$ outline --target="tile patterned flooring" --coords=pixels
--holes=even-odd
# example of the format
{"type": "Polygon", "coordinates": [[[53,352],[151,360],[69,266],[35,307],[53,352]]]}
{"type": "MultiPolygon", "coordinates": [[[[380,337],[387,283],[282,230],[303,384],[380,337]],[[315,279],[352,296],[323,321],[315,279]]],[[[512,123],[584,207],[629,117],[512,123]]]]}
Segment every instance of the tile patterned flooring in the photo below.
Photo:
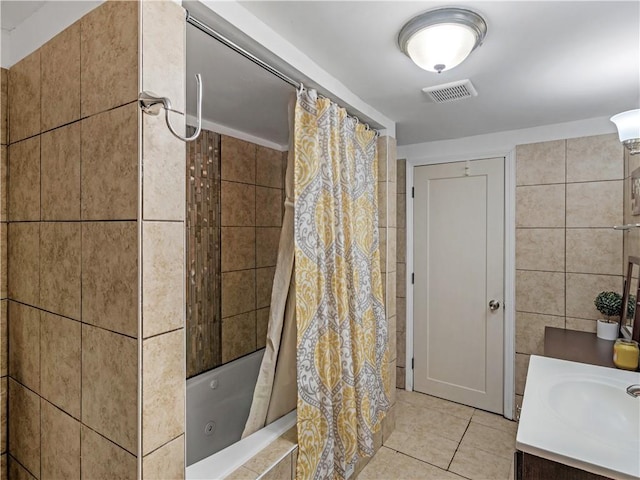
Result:
{"type": "Polygon", "coordinates": [[[359,475],[358,480],[423,480],[437,479],[506,480],[512,477],[517,424],[497,415],[419,393],[397,390],[396,429],[359,475]]]}

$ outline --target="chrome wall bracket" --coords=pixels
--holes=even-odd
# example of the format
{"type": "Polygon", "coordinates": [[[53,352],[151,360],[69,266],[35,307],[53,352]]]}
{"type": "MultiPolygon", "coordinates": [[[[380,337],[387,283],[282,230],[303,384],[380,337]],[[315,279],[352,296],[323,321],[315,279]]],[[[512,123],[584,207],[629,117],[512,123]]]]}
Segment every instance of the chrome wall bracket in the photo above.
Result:
{"type": "Polygon", "coordinates": [[[170,112],[181,113],[173,109],[169,98],[159,96],[151,92],[145,91],[140,93],[138,99],[139,105],[143,113],[154,116],[158,116],[163,108],[165,112],[165,119],[167,126],[172,134],[177,138],[185,142],[189,142],[195,140],[199,135],[201,131],[202,121],[202,85],[201,74],[196,74],[197,94],[197,123],[196,130],[192,136],[188,137],[184,137],[175,131],[170,122],[169,115],[170,112]]]}
{"type": "Polygon", "coordinates": [[[635,223],[637,224],[616,225],[613,226],[613,229],[617,230],[628,231],[634,228],[640,228],[640,223],[635,223]]]}

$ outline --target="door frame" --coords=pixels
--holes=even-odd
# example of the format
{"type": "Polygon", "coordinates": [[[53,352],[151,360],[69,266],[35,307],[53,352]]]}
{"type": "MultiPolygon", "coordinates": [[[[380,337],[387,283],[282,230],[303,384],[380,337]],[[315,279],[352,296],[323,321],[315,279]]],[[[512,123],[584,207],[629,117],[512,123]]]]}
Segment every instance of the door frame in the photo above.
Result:
{"type": "Polygon", "coordinates": [[[504,341],[503,349],[504,371],[503,388],[504,386],[503,417],[513,420],[515,411],[515,230],[515,222],[516,152],[514,148],[508,151],[483,151],[477,153],[438,157],[426,159],[406,159],[406,242],[406,332],[405,387],[407,391],[413,391],[413,375],[412,360],[414,356],[413,339],[414,341],[413,294],[412,274],[414,270],[413,247],[413,235],[414,231],[412,190],[415,167],[447,163],[454,163],[499,157],[504,157],[504,180],[505,184],[504,225],[504,341]]]}

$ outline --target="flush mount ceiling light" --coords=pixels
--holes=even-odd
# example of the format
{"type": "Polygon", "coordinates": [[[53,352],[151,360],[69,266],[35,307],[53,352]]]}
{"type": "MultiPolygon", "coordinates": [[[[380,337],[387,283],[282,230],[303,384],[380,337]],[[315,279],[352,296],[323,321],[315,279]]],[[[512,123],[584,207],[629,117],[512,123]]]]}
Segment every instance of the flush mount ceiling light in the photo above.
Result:
{"type": "Polygon", "coordinates": [[[486,23],[481,16],[470,10],[451,7],[446,7],[425,12],[411,19],[401,30],[398,37],[399,48],[421,68],[429,71],[441,73],[458,65],[476,48],[481,44],[486,34],[487,28],[486,23]]]}
{"type": "Polygon", "coordinates": [[[636,109],[623,112],[613,116],[610,120],[616,125],[621,143],[628,149],[631,155],[640,154],[640,109],[636,109]]]}

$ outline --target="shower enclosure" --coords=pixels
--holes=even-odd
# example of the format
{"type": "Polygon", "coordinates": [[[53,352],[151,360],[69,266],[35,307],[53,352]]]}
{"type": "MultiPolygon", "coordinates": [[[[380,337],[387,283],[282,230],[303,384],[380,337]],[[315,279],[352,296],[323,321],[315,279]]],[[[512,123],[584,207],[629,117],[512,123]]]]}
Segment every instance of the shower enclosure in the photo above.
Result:
{"type": "Polygon", "coordinates": [[[285,152],[204,129],[197,140],[187,144],[187,269],[186,320],[187,326],[186,353],[187,389],[187,465],[192,464],[219,451],[240,440],[249,412],[266,340],[270,301],[283,213],[285,152]]]}

